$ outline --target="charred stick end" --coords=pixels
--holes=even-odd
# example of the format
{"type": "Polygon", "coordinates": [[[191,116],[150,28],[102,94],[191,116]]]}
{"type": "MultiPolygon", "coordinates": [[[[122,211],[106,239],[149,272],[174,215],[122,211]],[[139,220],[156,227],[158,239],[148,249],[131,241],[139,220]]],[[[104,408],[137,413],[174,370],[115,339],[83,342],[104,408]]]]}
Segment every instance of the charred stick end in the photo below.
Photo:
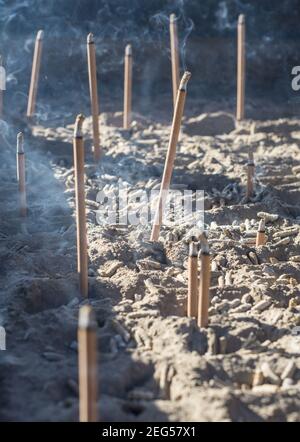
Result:
{"type": "Polygon", "coordinates": [[[74,128],[74,138],[82,138],[82,125],[85,118],[83,114],[78,114],[80,115],[77,115],[74,128]]]}
{"type": "Polygon", "coordinates": [[[200,255],[210,255],[210,251],[208,242],[206,237],[203,235],[201,239],[201,244],[200,255]]]}
{"type": "Polygon", "coordinates": [[[176,23],[177,19],[176,15],[173,13],[170,15],[170,24],[172,24],[176,23]]]}
{"type": "Polygon", "coordinates": [[[94,37],[92,33],[89,33],[87,37],[87,44],[94,44],[94,37]]]}
{"type": "Polygon", "coordinates": [[[24,154],[24,145],[23,147],[24,139],[23,134],[21,131],[19,134],[18,132],[17,139],[17,154],[24,154]]]}
{"type": "Polygon", "coordinates": [[[265,233],[265,220],[263,219],[261,219],[259,223],[258,230],[259,233],[265,233]]]}
{"type": "Polygon", "coordinates": [[[245,23],[245,16],[244,14],[240,14],[238,18],[238,24],[240,25],[244,25],[245,23]]]}
{"type": "Polygon", "coordinates": [[[79,312],[79,318],[78,325],[79,329],[84,330],[96,331],[97,325],[94,312],[91,306],[87,305],[86,305],[82,307],[81,308],[79,312]]]}
{"type": "Polygon", "coordinates": [[[132,56],[132,46],[129,44],[128,44],[125,49],[125,56],[129,57],[132,56]]]}
{"type": "Polygon", "coordinates": [[[198,255],[197,247],[197,243],[193,240],[192,240],[189,245],[189,257],[197,257],[198,255]]]}
{"type": "Polygon", "coordinates": [[[187,85],[188,82],[191,77],[191,73],[189,71],[185,71],[183,75],[179,86],[179,90],[182,91],[186,91],[187,85]]]}
{"type": "Polygon", "coordinates": [[[43,30],[39,30],[37,34],[36,40],[43,40],[44,38],[44,32],[43,30]]]}

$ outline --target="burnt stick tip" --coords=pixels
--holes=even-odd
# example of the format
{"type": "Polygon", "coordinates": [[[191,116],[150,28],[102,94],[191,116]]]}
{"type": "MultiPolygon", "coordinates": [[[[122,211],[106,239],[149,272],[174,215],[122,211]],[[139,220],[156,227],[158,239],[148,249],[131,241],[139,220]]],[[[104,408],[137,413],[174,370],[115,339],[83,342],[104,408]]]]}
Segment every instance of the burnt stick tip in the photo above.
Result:
{"type": "Polygon", "coordinates": [[[185,71],[182,77],[179,88],[180,90],[185,91],[187,86],[187,84],[189,80],[191,77],[191,73],[189,71],[185,71]]]}
{"type": "Polygon", "coordinates": [[[44,32],[43,30],[39,30],[37,34],[37,35],[36,39],[39,40],[43,40],[44,36],[44,32]]]}
{"type": "Polygon", "coordinates": [[[97,326],[95,317],[94,312],[91,306],[87,305],[84,305],[86,306],[81,307],[79,313],[79,318],[78,325],[80,329],[85,330],[95,330],[97,326]]]}
{"type": "Polygon", "coordinates": [[[238,24],[242,25],[240,24],[245,24],[245,16],[244,14],[240,14],[238,18],[238,24]]]}
{"type": "Polygon", "coordinates": [[[23,133],[21,132],[19,132],[17,136],[17,153],[21,154],[24,153],[24,145],[23,147],[24,140],[23,133]]]}
{"type": "Polygon", "coordinates": [[[172,24],[176,22],[177,20],[177,18],[175,14],[173,12],[170,16],[170,23],[172,24]]]}
{"type": "Polygon", "coordinates": [[[82,137],[82,125],[85,118],[83,114],[78,114],[80,115],[77,115],[74,128],[74,137],[77,138],[82,137]]]}
{"type": "Polygon", "coordinates": [[[189,257],[196,257],[198,256],[197,243],[195,241],[191,241],[189,245],[189,257]]]}
{"type": "Polygon", "coordinates": [[[259,223],[258,230],[258,232],[260,232],[264,233],[265,231],[265,220],[263,219],[261,219],[259,223]]]}
{"type": "Polygon", "coordinates": [[[87,44],[93,44],[94,42],[94,37],[92,33],[89,33],[87,37],[87,44]]]}
{"type": "Polygon", "coordinates": [[[203,255],[209,255],[210,253],[209,245],[206,237],[203,235],[201,239],[201,247],[200,254],[203,255]]]}
{"type": "Polygon", "coordinates": [[[125,55],[128,56],[132,56],[132,46],[129,44],[128,44],[125,49],[125,55]]]}

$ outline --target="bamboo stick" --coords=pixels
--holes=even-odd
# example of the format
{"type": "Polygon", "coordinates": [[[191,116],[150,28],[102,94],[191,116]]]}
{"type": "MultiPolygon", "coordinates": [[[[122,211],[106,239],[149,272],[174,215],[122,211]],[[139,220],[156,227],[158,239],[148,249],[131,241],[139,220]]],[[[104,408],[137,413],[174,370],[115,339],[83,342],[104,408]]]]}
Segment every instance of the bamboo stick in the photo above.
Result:
{"type": "Polygon", "coordinates": [[[265,220],[264,219],[260,220],[258,229],[256,239],[256,247],[267,244],[266,243],[267,239],[265,231],[265,220]]]}
{"type": "Polygon", "coordinates": [[[179,86],[173,119],[169,143],[160,190],[155,216],[150,239],[152,241],[158,241],[165,203],[165,198],[169,189],[174,163],[176,152],[176,148],[179,136],[182,117],[184,109],[187,88],[187,84],[191,76],[190,72],[185,72],[182,78],[179,86]]]}
{"type": "Polygon", "coordinates": [[[31,78],[29,91],[27,111],[27,117],[32,117],[35,111],[37,91],[40,69],[42,51],[42,47],[44,35],[44,32],[41,30],[39,30],[36,37],[34,53],[33,60],[31,78]]]}
{"type": "Polygon", "coordinates": [[[85,116],[79,114],[76,119],[74,131],[73,147],[74,155],[75,184],[76,200],[76,210],[77,232],[77,264],[79,279],[80,294],[86,298],[88,295],[88,266],[87,247],[86,224],[85,201],[84,164],[84,143],[82,133],[82,124],[85,116]]]}
{"type": "Polygon", "coordinates": [[[93,310],[90,306],[86,305],[81,307],[79,312],[78,333],[78,352],[79,374],[79,416],[80,422],[96,422],[98,418],[97,407],[98,382],[97,377],[97,349],[96,330],[97,326],[93,310]]]}
{"type": "Polygon", "coordinates": [[[170,14],[170,42],[171,56],[172,78],[173,100],[174,109],[175,108],[180,79],[179,64],[179,60],[178,39],[177,20],[175,14],[170,14]]]}
{"type": "Polygon", "coordinates": [[[245,65],[246,61],[245,54],[245,16],[240,14],[238,21],[238,26],[237,35],[238,39],[237,48],[237,112],[236,117],[238,121],[244,119],[245,95],[245,65]]]}
{"type": "Polygon", "coordinates": [[[248,156],[247,171],[247,184],[246,195],[247,199],[251,198],[253,196],[254,188],[254,175],[255,167],[253,153],[249,148],[248,156]]]}
{"type": "Polygon", "coordinates": [[[17,161],[17,178],[19,190],[20,212],[21,217],[27,217],[27,212],[26,189],[26,185],[25,162],[25,158],[23,138],[23,134],[20,132],[17,136],[17,153],[16,157],[17,161]]]}
{"type": "Polygon", "coordinates": [[[131,45],[127,45],[125,49],[124,70],[124,101],[123,124],[123,128],[127,130],[130,128],[131,121],[132,107],[132,67],[133,63],[132,58],[132,49],[131,45]]]}
{"type": "Polygon", "coordinates": [[[211,267],[209,247],[206,239],[201,241],[201,250],[200,257],[201,263],[200,278],[199,289],[198,312],[198,326],[207,328],[209,320],[208,316],[209,302],[209,296],[211,276],[211,267]]]}
{"type": "Polygon", "coordinates": [[[100,147],[99,124],[99,111],[98,96],[97,79],[96,56],[96,52],[93,34],[91,32],[87,37],[87,54],[88,64],[89,84],[91,108],[93,127],[93,139],[94,147],[93,145],[94,158],[97,163],[100,158],[101,152],[100,147]]]}
{"type": "Polygon", "coordinates": [[[193,241],[191,241],[189,250],[188,267],[188,293],[187,312],[187,316],[190,317],[197,318],[198,312],[198,261],[197,244],[193,241]]]}

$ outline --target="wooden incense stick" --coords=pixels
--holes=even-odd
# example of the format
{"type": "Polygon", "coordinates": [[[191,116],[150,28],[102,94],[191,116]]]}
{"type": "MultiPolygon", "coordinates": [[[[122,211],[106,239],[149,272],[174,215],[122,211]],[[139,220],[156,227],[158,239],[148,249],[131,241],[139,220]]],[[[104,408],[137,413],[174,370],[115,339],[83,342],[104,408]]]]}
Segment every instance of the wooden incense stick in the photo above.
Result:
{"type": "Polygon", "coordinates": [[[175,106],[177,97],[177,93],[179,86],[180,79],[179,66],[179,56],[178,41],[177,20],[175,14],[170,14],[170,42],[171,56],[172,78],[173,100],[174,108],[175,106]]]}
{"type": "Polygon", "coordinates": [[[98,381],[97,376],[97,350],[96,329],[97,327],[95,317],[92,308],[86,304],[79,310],[78,335],[78,351],[79,373],[79,414],[80,422],[96,422],[98,417],[97,408],[98,381]]]}
{"type": "Polygon", "coordinates": [[[79,279],[80,292],[82,296],[87,297],[88,295],[88,266],[87,247],[86,224],[85,202],[84,163],[84,144],[82,132],[82,124],[85,116],[79,114],[76,119],[74,131],[73,147],[74,153],[75,186],[76,198],[76,210],[77,232],[77,264],[79,279]]]}
{"type": "Polygon", "coordinates": [[[255,166],[254,161],[253,154],[252,150],[249,149],[248,155],[247,172],[247,183],[246,196],[248,199],[252,197],[253,196],[254,186],[254,174],[255,166]]]}
{"type": "Polygon", "coordinates": [[[3,67],[3,64],[2,57],[0,54],[0,120],[3,116],[3,92],[5,89],[5,84],[6,80],[5,75],[5,71],[3,67]]]}
{"type": "Polygon", "coordinates": [[[42,46],[44,33],[41,29],[37,34],[35,45],[33,60],[31,78],[29,92],[27,110],[27,117],[32,117],[35,111],[36,104],[36,100],[38,84],[40,69],[42,50],[42,46]]]}
{"type": "Polygon", "coordinates": [[[259,225],[256,238],[256,247],[267,244],[266,243],[267,239],[265,231],[265,220],[263,219],[261,219],[259,223],[259,225]]]}
{"type": "Polygon", "coordinates": [[[94,154],[94,158],[96,162],[99,161],[101,152],[100,149],[99,124],[99,114],[98,95],[97,80],[96,57],[96,52],[94,40],[92,32],[87,36],[87,52],[88,66],[89,84],[91,107],[92,118],[93,124],[93,132],[94,154]]]}
{"type": "Polygon", "coordinates": [[[240,15],[238,20],[237,39],[238,37],[237,48],[237,110],[236,117],[238,121],[244,119],[245,95],[245,34],[245,15],[240,15]]]}
{"type": "Polygon", "coordinates": [[[131,45],[127,45],[125,50],[124,71],[124,101],[123,124],[123,128],[129,130],[131,122],[132,104],[132,63],[133,65],[132,58],[132,49],[131,45]]]}
{"type": "Polygon", "coordinates": [[[23,134],[20,132],[17,136],[17,153],[16,157],[17,161],[17,179],[19,188],[20,208],[20,214],[22,217],[26,217],[27,213],[26,189],[25,164],[25,156],[23,142],[23,134]]]}
{"type": "Polygon", "coordinates": [[[198,311],[198,327],[207,327],[208,325],[209,296],[211,276],[211,267],[209,247],[206,239],[201,241],[201,249],[200,256],[201,264],[200,279],[199,288],[198,311]]]}
{"type": "Polygon", "coordinates": [[[160,227],[161,226],[166,196],[169,189],[174,163],[176,152],[176,148],[178,140],[185,101],[187,89],[187,84],[191,76],[191,72],[185,72],[182,78],[179,86],[172,124],[171,132],[165,164],[159,196],[150,239],[152,241],[157,241],[159,237],[160,227]]]}
{"type": "Polygon", "coordinates": [[[187,312],[187,316],[190,317],[197,318],[198,310],[198,261],[197,244],[191,240],[189,249],[188,268],[188,289],[187,312]]]}

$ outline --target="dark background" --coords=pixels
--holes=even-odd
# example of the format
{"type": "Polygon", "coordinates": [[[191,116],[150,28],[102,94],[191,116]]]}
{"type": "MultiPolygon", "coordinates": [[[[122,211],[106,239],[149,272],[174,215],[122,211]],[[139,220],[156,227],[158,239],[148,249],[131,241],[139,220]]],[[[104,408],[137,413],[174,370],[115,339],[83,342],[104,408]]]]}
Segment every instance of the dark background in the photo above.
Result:
{"type": "Polygon", "coordinates": [[[135,109],[147,113],[153,108],[159,108],[162,97],[171,103],[168,17],[173,11],[178,17],[181,52],[181,69],[188,68],[193,75],[189,88],[189,96],[206,102],[223,103],[227,101],[234,106],[236,87],[236,24],[239,13],[246,14],[247,35],[247,102],[258,100],[272,100],[276,104],[298,113],[298,94],[291,89],[291,70],[294,65],[300,65],[300,0],[99,0],[27,0],[11,1],[0,1],[0,52],[3,56],[8,78],[6,100],[6,106],[25,112],[35,35],[38,29],[45,29],[45,38],[38,101],[40,118],[47,118],[50,113],[59,115],[63,108],[65,116],[77,114],[78,109],[87,112],[89,108],[85,37],[90,32],[94,33],[97,46],[99,92],[102,110],[120,110],[122,106],[123,64],[123,53],[126,43],[132,43],[134,54],[134,97],[135,109]]]}

